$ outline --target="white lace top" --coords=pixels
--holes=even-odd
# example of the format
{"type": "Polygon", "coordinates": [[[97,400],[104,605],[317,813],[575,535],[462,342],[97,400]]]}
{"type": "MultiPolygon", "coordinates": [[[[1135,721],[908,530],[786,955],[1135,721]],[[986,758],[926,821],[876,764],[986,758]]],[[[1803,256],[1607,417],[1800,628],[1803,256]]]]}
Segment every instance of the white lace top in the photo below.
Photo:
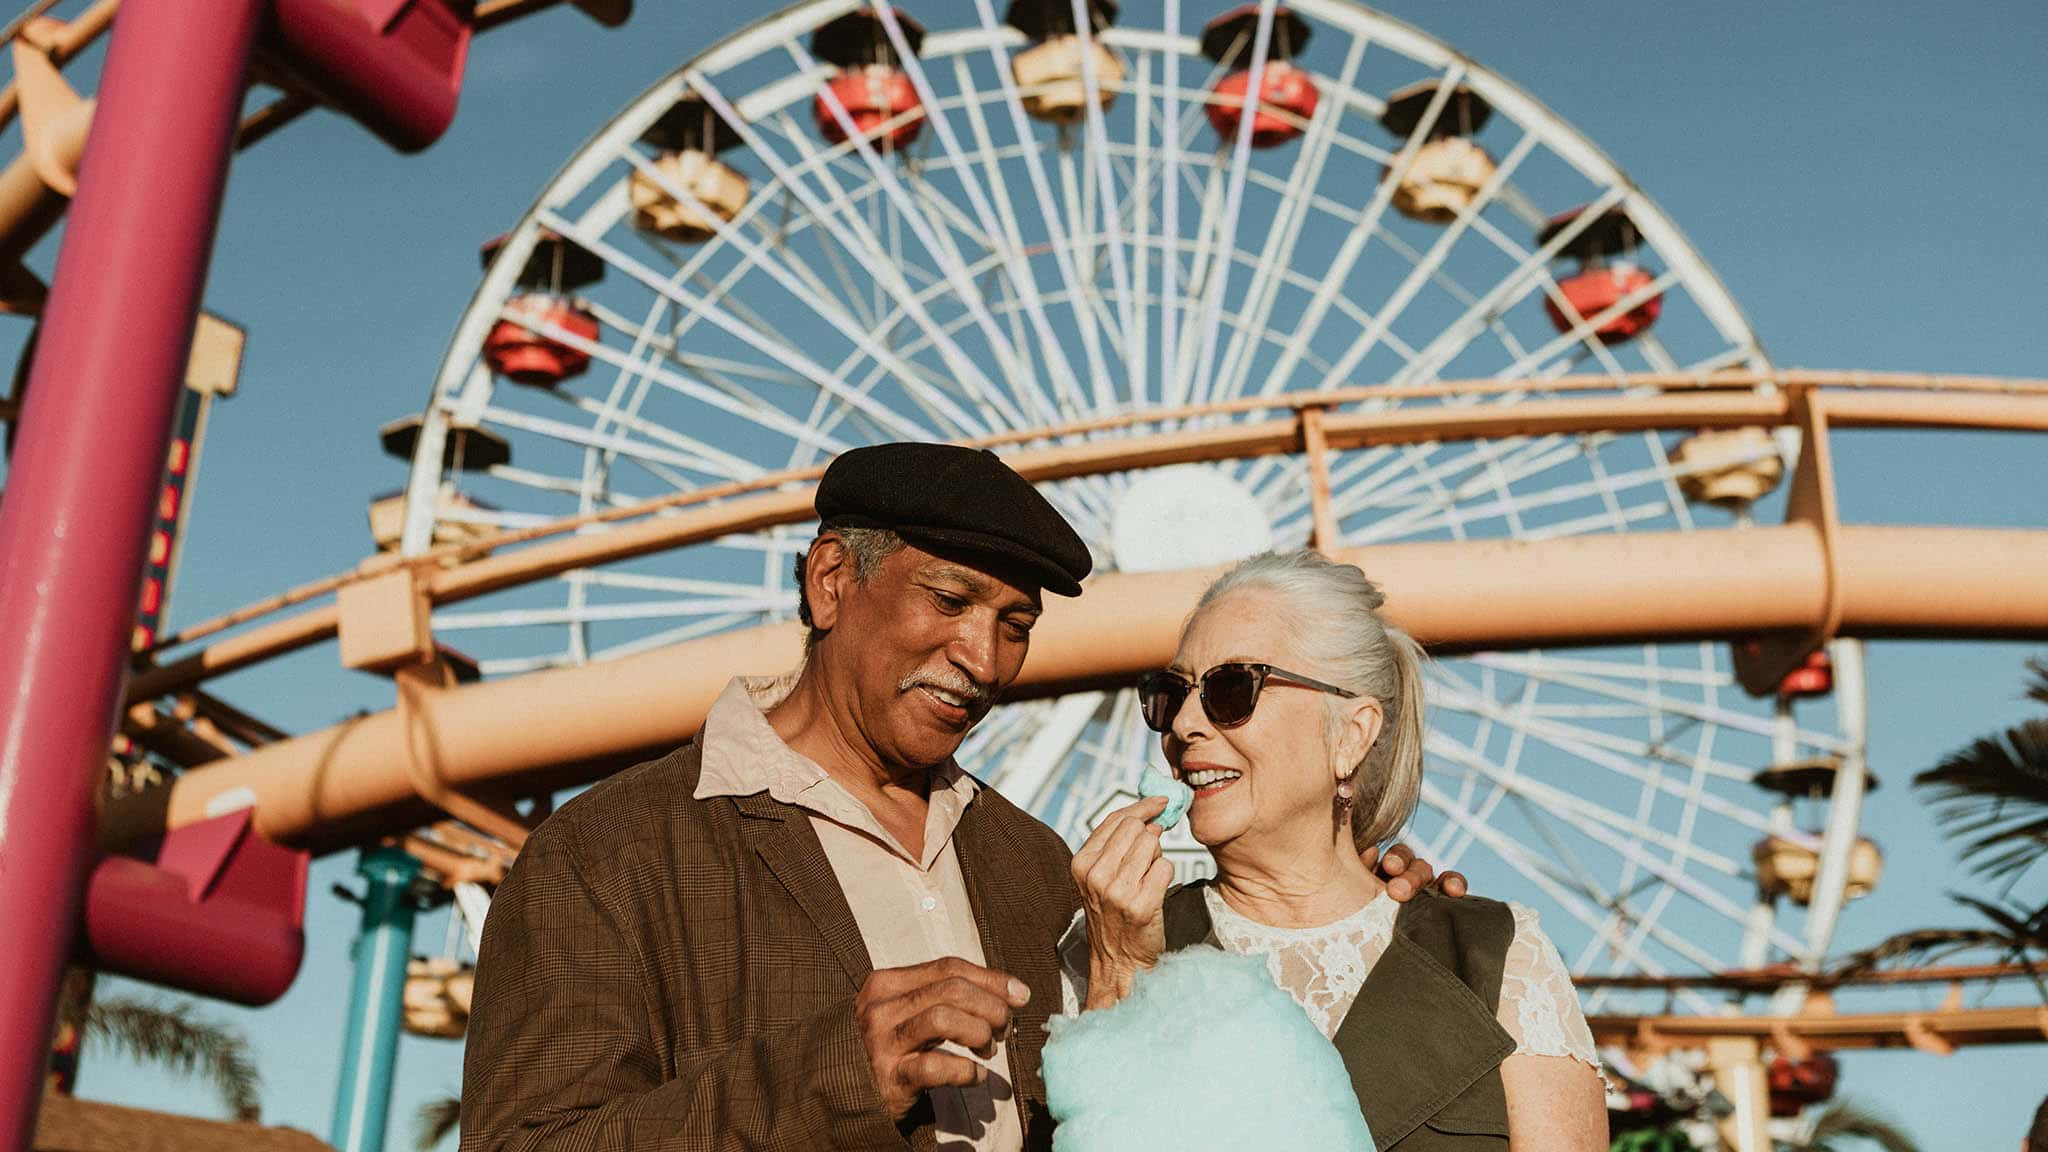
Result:
{"type": "MultiPolygon", "coordinates": [[[[1399,905],[1385,893],[1341,920],[1311,928],[1277,928],[1254,921],[1231,908],[1212,885],[1204,893],[1215,934],[1225,950],[1248,955],[1262,955],[1276,984],[1291,995],[1327,1037],[1333,1037],[1373,967],[1391,941],[1399,905]]],[[[1510,902],[1516,930],[1505,962],[1497,1019],[1515,1041],[1517,1054],[1572,1057],[1600,1070],[1601,1066],[1587,1022],[1560,954],[1539,927],[1536,911],[1510,902]]],[[[1063,964],[1062,982],[1065,1013],[1076,1014],[1086,995],[1086,948],[1061,948],[1062,955],[1080,958],[1080,971],[1063,964]]],[[[1085,937],[1085,922],[1079,913],[1069,934],[1085,937]]]]}

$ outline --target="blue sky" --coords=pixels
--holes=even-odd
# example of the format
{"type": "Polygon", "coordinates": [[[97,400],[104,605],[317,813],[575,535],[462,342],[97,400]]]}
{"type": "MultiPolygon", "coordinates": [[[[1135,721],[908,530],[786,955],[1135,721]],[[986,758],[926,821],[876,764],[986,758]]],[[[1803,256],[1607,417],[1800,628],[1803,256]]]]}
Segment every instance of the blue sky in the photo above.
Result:
{"type": "MultiPolygon", "coordinates": [[[[1518,83],[1593,138],[1664,207],[1723,278],[1780,365],[2048,376],[2048,221],[2038,203],[2048,178],[2038,113],[2048,105],[2048,9],[2024,2],[1954,6],[1861,5],[1384,4],[1518,83]]],[[[238,159],[206,301],[250,330],[242,394],[216,409],[172,621],[190,622],[353,564],[369,546],[362,514],[370,494],[402,484],[402,469],[377,449],[375,426],[420,408],[453,325],[477,280],[476,245],[514,223],[554,168],[613,112],[677,63],[771,7],[742,0],[716,6],[645,1],[627,28],[608,32],[567,11],[546,14],[480,40],[458,118],[446,141],[418,157],[400,157],[339,117],[317,113],[238,159]]],[[[2021,663],[2042,646],[1887,642],[1871,646],[1872,765],[1888,785],[1872,798],[1867,829],[1888,853],[1884,888],[1847,912],[1839,939],[1850,947],[1945,916],[1944,890],[1971,886],[1904,781],[1973,735],[2022,719],[2021,663]]],[[[1856,433],[1836,447],[1844,516],[1851,521],[2043,526],[2048,520],[2048,456],[2039,437],[1856,433]]],[[[327,1133],[345,1009],[354,910],[326,894],[354,865],[339,855],[315,865],[306,968],[280,1004],[257,1012],[207,1006],[251,1035],[261,1056],[268,1119],[327,1133]]],[[[1893,1109],[1928,1149],[2012,1147],[2048,1085],[2048,1048],[1973,1050],[1943,1060],[1908,1052],[1845,1056],[1846,1092],[1893,1109]]],[[[222,693],[295,731],[324,725],[357,708],[389,706],[389,686],[324,666],[230,678],[222,693]]],[[[218,1107],[193,1086],[90,1053],[81,1089],[93,1097],[210,1114],[218,1107]]],[[[392,1146],[400,1146],[418,1102],[458,1087],[459,1046],[409,1038],[403,1042],[392,1146]]],[[[439,950],[442,916],[422,921],[421,947],[439,950]]]]}

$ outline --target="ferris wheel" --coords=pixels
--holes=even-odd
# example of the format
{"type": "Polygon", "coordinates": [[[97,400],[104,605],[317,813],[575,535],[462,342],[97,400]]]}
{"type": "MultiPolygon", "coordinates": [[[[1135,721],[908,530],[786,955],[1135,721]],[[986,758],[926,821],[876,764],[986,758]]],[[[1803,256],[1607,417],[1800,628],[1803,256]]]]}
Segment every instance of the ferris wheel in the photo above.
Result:
{"type": "MultiPolygon", "coordinates": [[[[1345,0],[1266,1],[1229,10],[1182,1],[980,0],[913,11],[850,0],[815,0],[738,31],[651,87],[575,152],[512,229],[494,241],[421,414],[385,426],[385,448],[411,464],[406,489],[371,508],[380,547],[407,553],[570,520],[601,537],[604,513],[678,493],[714,500],[867,443],[911,438],[1054,449],[1232,429],[1317,404],[1420,422],[1545,401],[1562,378],[1611,402],[1655,395],[1641,380],[1771,367],[1735,302],[1671,220],[1589,140],[1524,92],[1425,33],[1345,0]]],[[[1407,835],[1439,866],[1470,870],[1486,893],[1534,904],[1576,973],[1682,974],[1820,957],[1843,893],[1814,892],[1818,814],[1793,809],[1863,754],[1860,664],[1854,646],[1836,645],[1757,698],[1740,689],[1726,644],[1560,645],[1442,658],[1431,671],[1425,797],[1407,835]]],[[[1638,531],[1739,532],[1784,476],[1797,441],[1750,427],[1680,435],[1653,430],[1488,434],[1330,450],[1320,476],[1303,450],[1147,456],[1042,483],[1109,572],[1187,571],[1276,547],[1547,539],[1638,531]]],[[[488,678],[609,659],[794,616],[792,561],[816,529],[796,514],[654,554],[629,554],[435,611],[432,628],[488,678]]],[[[1128,690],[1102,689],[1001,707],[970,738],[962,763],[1070,837],[1158,752],[1128,690]]],[[[1862,857],[1843,886],[1869,883],[1876,861],[1862,857]]]]}

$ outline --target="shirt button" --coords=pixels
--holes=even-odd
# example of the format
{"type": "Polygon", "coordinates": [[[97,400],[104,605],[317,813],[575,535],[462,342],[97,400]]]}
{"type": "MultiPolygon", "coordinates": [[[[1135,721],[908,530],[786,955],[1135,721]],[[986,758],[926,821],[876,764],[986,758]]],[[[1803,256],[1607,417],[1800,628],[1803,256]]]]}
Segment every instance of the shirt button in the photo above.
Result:
{"type": "Polygon", "coordinates": [[[936,908],[937,902],[935,897],[927,894],[920,903],[924,911],[931,911],[936,908]]]}

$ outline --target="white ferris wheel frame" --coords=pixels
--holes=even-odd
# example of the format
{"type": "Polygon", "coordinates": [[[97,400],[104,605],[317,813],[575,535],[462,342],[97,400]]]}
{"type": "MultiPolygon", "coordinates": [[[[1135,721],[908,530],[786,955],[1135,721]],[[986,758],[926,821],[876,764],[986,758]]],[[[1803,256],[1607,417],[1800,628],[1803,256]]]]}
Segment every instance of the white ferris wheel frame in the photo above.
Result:
{"type": "MultiPolygon", "coordinates": [[[[1027,194],[1052,234],[1061,284],[1044,293],[1015,246],[1000,238],[1018,236],[1017,205],[998,179],[982,184],[975,173],[993,146],[980,122],[982,93],[972,90],[947,97],[932,85],[931,72],[971,54],[986,53],[995,61],[1002,99],[1019,137],[1030,136],[1008,65],[1008,52],[1025,45],[1021,35],[999,22],[992,0],[975,0],[979,27],[935,31],[925,39],[920,53],[908,53],[902,28],[885,5],[854,0],[814,0],[767,18],[727,38],[654,85],[595,134],[548,183],[490,266],[458,324],[436,379],[412,459],[401,551],[415,555],[430,547],[437,520],[437,500],[445,479],[443,452],[449,430],[488,419],[517,419],[491,403],[496,383],[476,354],[545,229],[564,235],[598,253],[611,267],[631,270],[638,262],[603,239],[629,212],[622,179],[572,217],[569,212],[590,187],[623,162],[646,174],[678,201],[701,210],[693,195],[652,169],[635,145],[661,116],[686,94],[700,97],[737,128],[751,155],[771,169],[779,190],[804,202],[814,221],[833,228],[834,213],[800,172],[833,189],[828,161],[834,149],[797,133],[769,138],[768,119],[818,94],[824,69],[799,44],[804,33],[835,17],[866,6],[879,13],[929,114],[925,129],[966,187],[971,212],[950,225],[978,231],[990,254],[982,263],[999,265],[1020,297],[1001,319],[982,304],[972,269],[925,213],[942,209],[918,197],[912,178],[856,131],[836,151],[865,165],[877,188],[872,194],[897,209],[901,223],[941,267],[944,282],[917,289],[888,261],[867,268],[893,308],[891,325],[908,322],[964,384],[961,397],[929,393],[930,410],[951,414],[955,434],[976,431],[973,403],[1008,418],[1010,428],[1054,424],[1081,404],[1098,413],[1154,403],[1169,405],[1243,398],[1256,341],[1264,339],[1280,285],[1287,280],[1306,209],[1271,231],[1255,258],[1242,261],[1235,246],[1237,218],[1247,185],[1281,183],[1290,199],[1315,186],[1321,163],[1329,157],[1337,131],[1320,115],[1309,123],[1301,158],[1282,179],[1253,168],[1248,115],[1228,150],[1227,163],[1212,168],[1212,189],[1221,189],[1217,214],[1195,236],[1192,266],[1204,278],[1199,321],[1182,341],[1176,325],[1178,259],[1159,260],[1162,360],[1174,364],[1153,394],[1154,372],[1148,364],[1142,327],[1149,260],[1135,257],[1146,237],[1121,232],[1130,207],[1118,195],[1110,163],[1086,163],[1089,151],[1108,151],[1095,68],[1084,66],[1087,115],[1078,132],[1085,171],[1048,174],[1036,150],[1020,150],[1030,174],[1027,194]],[[981,365],[923,310],[926,300],[948,287],[970,308],[972,324],[1000,348],[1027,324],[1054,368],[1054,391],[1064,384],[1068,395],[1049,393],[1026,366],[999,355],[997,364],[981,365]],[[1076,305],[1088,297],[1074,248],[1100,240],[1106,245],[1115,300],[1076,305]],[[745,92],[725,92],[718,82],[723,73],[779,50],[789,57],[786,76],[745,92]],[[1083,337],[1083,364],[1067,364],[1049,311],[1062,296],[1083,337]],[[1104,235],[1069,238],[1062,229],[1072,203],[1082,194],[1095,197],[1104,235]],[[1249,277],[1248,304],[1225,341],[1221,283],[1240,272],[1249,277]],[[978,139],[963,145],[948,112],[965,112],[978,139]],[[1128,381],[1114,380],[1103,345],[1111,342],[1126,366],[1128,381]],[[1129,389],[1123,398],[1115,393],[1120,383],[1129,389]]],[[[1770,367],[1738,304],[1673,222],[1592,142],[1525,92],[1432,37],[1390,17],[1338,0],[1300,0],[1289,7],[1352,37],[1335,79],[1318,70],[1330,99],[1353,101],[1370,114],[1372,97],[1350,84],[1367,45],[1380,45],[1439,73],[1437,93],[1417,130],[1386,159],[1397,178],[1413,159],[1429,125],[1458,85],[1467,86],[1523,131],[1476,202],[1447,224],[1430,250],[1415,253],[1415,266],[1386,308],[1363,324],[1364,331],[1324,376],[1339,385],[1374,343],[1390,339],[1390,326],[1460,238],[1469,232],[1491,232],[1490,242],[1521,251],[1518,266],[1426,347],[1407,349],[1409,366],[1389,384],[1426,382],[1489,321],[1506,300],[1541,291],[1577,321],[1571,330],[1528,352],[1503,377],[1535,373],[1563,349],[1582,342],[1610,373],[1622,371],[1598,341],[1586,340],[1587,331],[1655,296],[1681,286],[1727,346],[1714,361],[1680,366],[1650,340],[1643,346],[1653,366],[1670,372],[1770,367]],[[1550,272],[1552,258],[1602,211],[1617,208],[1624,211],[1664,267],[1661,275],[1598,316],[1582,317],[1560,295],[1550,272]],[[1515,194],[1509,178],[1523,158],[1540,146],[1567,163],[1600,192],[1579,220],[1540,245],[1522,246],[1503,235],[1481,214],[1494,202],[1509,204],[1515,194]]],[[[1495,794],[1492,804],[1519,797],[1581,813],[1595,838],[1605,836],[1632,868],[1660,878],[1659,907],[1680,892],[1716,907],[1723,915],[1747,924],[1741,959],[1759,962],[1773,947],[1812,962],[1825,950],[1842,902],[1840,886],[1817,893],[1801,940],[1776,927],[1768,907],[1743,908],[1689,879],[1682,868],[1690,845],[1677,845],[1681,867],[1675,869],[1646,856],[1624,838],[1645,832],[1610,813],[1526,777],[1495,794]]],[[[1118,90],[1135,96],[1141,110],[1151,109],[1152,57],[1172,62],[1173,77],[1159,77],[1157,95],[1165,124],[1188,123],[1194,111],[1182,109],[1181,62],[1200,59],[1194,36],[1181,28],[1180,0],[1165,0],[1164,29],[1112,27],[1098,34],[1106,46],[1139,57],[1144,66],[1118,90]]],[[[1444,811],[1466,813],[1456,821],[1462,844],[1478,843],[1523,866],[1568,911],[1582,899],[1518,845],[1489,830],[1484,813],[1472,811],[1439,790],[1430,799],[1444,811]]],[[[661,301],[667,283],[668,304],[691,309],[693,317],[737,334],[751,326],[738,312],[745,302],[677,288],[685,277],[641,266],[636,274],[661,301]]],[[[1343,274],[1318,283],[1306,313],[1282,352],[1282,369],[1268,373],[1266,393],[1289,384],[1310,336],[1326,312],[1351,306],[1342,296],[1343,274]]],[[[1860,662],[1852,644],[1836,646],[1844,703],[1838,747],[1860,767],[1862,755],[1860,662]],[[1857,702],[1845,701],[1853,683],[1857,702]]],[[[1105,700],[1102,694],[1086,694],[1048,703],[1053,718],[1037,730],[1036,743],[1048,750],[1070,746],[1105,700]]],[[[743,218],[716,226],[720,240],[749,253],[751,266],[789,287],[823,279],[823,274],[752,252],[763,244],[745,233],[743,218]]],[[[543,333],[625,372],[639,368],[648,326],[606,314],[606,326],[638,334],[630,355],[556,328],[543,333]]],[[[917,376],[899,353],[880,345],[862,329],[863,318],[844,308],[831,315],[819,314],[874,359],[874,372],[895,368],[908,380],[917,376]]],[[[1737,710],[1705,707],[1695,719],[1773,737],[1781,747],[1799,747],[1802,738],[1785,720],[1770,722],[1737,710]]],[[[1364,206],[1335,264],[1346,269],[1375,234],[1396,180],[1388,178],[1364,206]]],[[[1822,840],[1826,856],[1839,854],[1859,823],[1860,787],[1832,807],[1822,840]]],[[[792,349],[762,348],[763,353],[826,390],[844,390],[828,366],[812,363],[792,349]]],[[[715,446],[674,440],[677,467],[709,462],[744,478],[745,462],[718,454],[715,446]]],[[[1581,688],[1621,694],[1596,668],[1577,667],[1568,656],[1543,667],[1545,677],[1576,677],[1581,688]]],[[[1252,92],[1266,63],[1275,0],[1262,0],[1251,60],[1252,92]]],[[[1584,744],[1575,754],[1629,775],[1628,764],[1641,750],[1584,744]]],[[[1468,703],[1486,702],[1484,720],[1540,731],[1544,723],[1503,714],[1488,693],[1473,688],[1468,703]]],[[[1179,196],[1167,196],[1155,241],[1179,244],[1188,238],[1178,225],[1179,196]]],[[[1530,672],[1529,656],[1502,654],[1473,661],[1480,674],[1530,672]]],[[[1168,173],[1181,171],[1182,132],[1160,131],[1158,168],[1168,173]]],[[[1765,817],[1743,810],[1744,823],[1778,833],[1791,830],[1781,812],[1765,817]]],[[[866,411],[867,415],[909,435],[930,432],[895,413],[866,411]]],[[[1366,489],[1368,459],[1334,473],[1332,479],[1366,489]]],[[[1152,172],[1150,134],[1138,132],[1133,170],[1152,172]]],[[[1633,952],[1657,919],[1653,911],[1633,941],[1611,939],[1608,944],[1633,952]]],[[[825,88],[824,100],[843,129],[851,129],[844,106],[825,88]]],[[[528,419],[523,429],[538,435],[563,434],[563,428],[528,419]]],[[[1432,752],[1455,760],[1462,752],[1455,744],[1433,739],[1432,752]]],[[[808,464],[834,447],[827,438],[813,436],[808,464]]],[[[1788,455],[1796,446],[1796,430],[1785,429],[1778,435],[1779,450],[1788,455]]],[[[1272,463],[1260,462],[1247,475],[1251,484],[1271,476],[1272,463]]],[[[1742,862],[1723,858],[1710,862],[1721,871],[1741,871],[1742,862]]],[[[888,250],[878,236],[858,238],[873,253],[888,250]]],[[[1695,780],[1688,801],[1713,807],[1695,780]]],[[[1683,952],[1683,940],[1665,932],[1663,944],[1683,952]]],[[[1703,954],[1694,958],[1707,967],[1727,959],[1703,954]]],[[[1095,34],[1081,18],[1076,23],[1084,42],[1095,34]]],[[[1650,789],[1669,793],[1676,784],[1658,779],[1650,789]]],[[[1569,732],[1550,732],[1554,743],[1574,740],[1569,732]]],[[[1514,459],[1488,459],[1489,466],[1516,466],[1514,459]]],[[[1520,461],[1540,472],[1542,456],[1520,461]]],[[[1304,510],[1292,504],[1283,511],[1298,518],[1304,510]]],[[[1671,474],[1648,478],[1670,487],[1671,474]]],[[[1602,915],[1589,909],[1584,917],[1590,924],[1602,915]]],[[[964,64],[954,72],[966,84],[964,64]]],[[[608,445],[584,440],[594,451],[608,445]]]]}

